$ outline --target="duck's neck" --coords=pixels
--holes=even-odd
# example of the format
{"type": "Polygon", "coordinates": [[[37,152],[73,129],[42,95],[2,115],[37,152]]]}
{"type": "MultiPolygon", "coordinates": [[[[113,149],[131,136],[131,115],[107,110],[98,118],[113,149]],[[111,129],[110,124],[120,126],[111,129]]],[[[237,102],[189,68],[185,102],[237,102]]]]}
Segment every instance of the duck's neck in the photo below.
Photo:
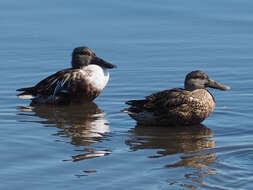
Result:
{"type": "Polygon", "coordinates": [[[193,91],[199,89],[203,89],[205,88],[201,85],[199,85],[189,82],[185,82],[185,89],[189,91],[193,91]]]}
{"type": "Polygon", "coordinates": [[[83,58],[79,56],[73,56],[72,58],[71,65],[72,63],[72,68],[77,69],[79,69],[87,66],[88,64],[88,60],[83,58]]]}

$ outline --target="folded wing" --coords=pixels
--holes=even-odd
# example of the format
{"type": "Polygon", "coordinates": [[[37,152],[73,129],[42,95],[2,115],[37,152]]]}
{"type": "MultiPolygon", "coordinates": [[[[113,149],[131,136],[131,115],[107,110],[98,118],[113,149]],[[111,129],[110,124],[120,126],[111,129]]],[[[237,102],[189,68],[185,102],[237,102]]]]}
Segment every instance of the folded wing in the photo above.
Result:
{"type": "Polygon", "coordinates": [[[17,91],[23,91],[22,93],[18,95],[20,98],[25,97],[37,98],[38,96],[43,97],[50,97],[54,99],[58,96],[65,96],[73,94],[79,93],[78,90],[82,91],[82,93],[86,93],[83,91],[87,90],[88,86],[87,82],[85,80],[88,74],[85,72],[79,69],[67,69],[60,71],[48,77],[41,81],[33,87],[25,88],[18,89],[17,91]]]}
{"type": "Polygon", "coordinates": [[[125,103],[131,105],[131,111],[137,111],[135,112],[146,110],[146,111],[155,112],[162,112],[167,111],[174,108],[186,103],[189,99],[189,93],[191,92],[178,88],[174,88],[176,89],[165,90],[151,95],[146,97],[144,100],[132,100],[125,103]]]}

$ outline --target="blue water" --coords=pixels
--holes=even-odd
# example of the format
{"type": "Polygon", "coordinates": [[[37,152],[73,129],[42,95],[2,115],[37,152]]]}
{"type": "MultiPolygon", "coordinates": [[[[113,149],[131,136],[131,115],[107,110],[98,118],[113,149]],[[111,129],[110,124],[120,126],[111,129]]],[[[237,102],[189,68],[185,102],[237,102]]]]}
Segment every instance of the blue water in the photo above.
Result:
{"type": "Polygon", "coordinates": [[[252,189],[253,163],[253,119],[253,88],[252,84],[253,56],[253,15],[252,10],[253,2],[249,0],[210,0],[131,1],[118,1],[114,0],[102,1],[79,0],[73,1],[34,1],[30,0],[20,1],[9,0],[0,2],[0,114],[1,144],[0,169],[1,189],[113,189],[252,189]],[[183,86],[184,77],[189,71],[202,69],[212,78],[226,85],[231,86],[232,90],[228,91],[211,90],[217,103],[214,113],[196,128],[175,129],[171,128],[144,128],[136,127],[136,122],[120,110],[127,107],[124,102],[131,99],[137,99],[164,89],[183,86]],[[111,78],[107,87],[88,110],[84,105],[77,106],[61,107],[48,106],[29,107],[30,100],[18,100],[16,89],[34,85],[45,77],[61,69],[70,67],[71,52],[75,47],[85,45],[93,49],[99,56],[119,67],[111,72],[111,78]]]}

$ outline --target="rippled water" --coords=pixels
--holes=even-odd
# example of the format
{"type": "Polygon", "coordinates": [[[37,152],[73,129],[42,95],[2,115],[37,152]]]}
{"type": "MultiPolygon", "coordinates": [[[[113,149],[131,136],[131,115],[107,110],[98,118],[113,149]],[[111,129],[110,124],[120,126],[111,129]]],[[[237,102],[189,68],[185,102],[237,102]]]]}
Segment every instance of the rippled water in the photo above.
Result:
{"type": "Polygon", "coordinates": [[[253,102],[252,72],[253,68],[253,34],[253,15],[252,10],[253,2],[249,0],[235,1],[222,0],[192,1],[185,0],[175,1],[118,1],[112,0],[100,2],[88,1],[45,1],[41,2],[28,0],[18,2],[12,0],[0,2],[0,75],[0,114],[1,142],[0,171],[1,189],[140,189],[253,189],[252,177],[253,173],[253,130],[252,126],[253,102]],[[193,128],[186,127],[174,128],[137,128],[135,122],[121,110],[127,107],[124,102],[131,99],[141,98],[154,92],[173,87],[182,87],[186,72],[202,68],[212,78],[233,88],[229,92],[211,90],[215,97],[217,105],[213,114],[200,125],[193,128]],[[30,86],[52,73],[70,66],[70,57],[73,47],[85,45],[95,50],[97,55],[118,66],[118,69],[112,70],[109,84],[100,96],[96,99],[94,104],[57,107],[53,106],[43,106],[29,107],[29,101],[17,100],[15,89],[30,86]]]}

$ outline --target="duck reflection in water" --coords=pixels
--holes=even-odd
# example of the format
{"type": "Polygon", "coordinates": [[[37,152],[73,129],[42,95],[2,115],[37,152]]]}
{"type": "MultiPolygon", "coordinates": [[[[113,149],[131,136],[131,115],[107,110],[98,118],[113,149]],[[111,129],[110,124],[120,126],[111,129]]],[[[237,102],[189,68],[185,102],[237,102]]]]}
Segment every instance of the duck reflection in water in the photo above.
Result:
{"type": "Polygon", "coordinates": [[[167,156],[169,164],[164,164],[163,168],[173,168],[182,167],[193,168],[193,172],[190,174],[188,169],[185,174],[183,179],[181,178],[179,182],[175,179],[168,180],[171,182],[179,185],[186,184],[193,181],[202,184],[204,179],[201,178],[205,175],[217,174],[215,170],[209,167],[216,159],[217,157],[216,153],[213,153],[211,149],[215,148],[216,142],[212,139],[213,131],[205,126],[201,124],[200,125],[190,126],[167,127],[161,126],[163,127],[149,127],[137,126],[129,131],[129,139],[125,143],[130,146],[131,151],[146,150],[156,150],[155,155],[149,155],[148,158],[158,158],[167,156]],[[175,158],[180,160],[176,161],[175,162],[175,158]]]}
{"type": "Polygon", "coordinates": [[[86,147],[82,150],[88,153],[72,156],[73,161],[77,161],[81,160],[108,155],[111,152],[107,150],[95,150],[89,147],[93,144],[101,141],[105,138],[105,134],[110,131],[108,121],[104,118],[105,114],[95,103],[91,102],[90,103],[80,104],[81,105],[74,104],[66,106],[61,106],[37,105],[34,107],[20,107],[21,115],[36,116],[40,118],[46,119],[46,121],[29,121],[43,124],[47,127],[55,126],[60,129],[55,135],[60,136],[64,138],[71,138],[70,144],[77,146],[82,146],[86,147]]]}

